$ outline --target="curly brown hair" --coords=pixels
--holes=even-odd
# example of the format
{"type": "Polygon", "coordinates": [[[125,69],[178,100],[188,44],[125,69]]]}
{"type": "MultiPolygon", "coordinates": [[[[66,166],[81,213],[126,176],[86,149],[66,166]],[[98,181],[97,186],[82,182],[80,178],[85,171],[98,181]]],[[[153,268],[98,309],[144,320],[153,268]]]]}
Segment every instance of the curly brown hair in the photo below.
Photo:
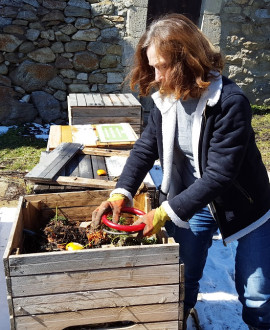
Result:
{"type": "Polygon", "coordinates": [[[163,95],[174,94],[177,99],[181,98],[186,99],[190,97],[194,98],[200,97],[202,93],[210,84],[209,80],[212,70],[221,73],[224,65],[223,58],[220,52],[216,50],[210,42],[193,22],[183,15],[179,14],[169,14],[151,23],[149,27],[141,38],[137,46],[134,57],[134,65],[130,75],[130,86],[132,90],[138,89],[140,95],[145,96],[149,94],[153,88],[158,88],[163,95]],[[164,82],[159,83],[155,81],[155,75],[154,68],[148,65],[147,50],[150,45],[154,45],[159,55],[169,60],[169,78],[164,82]]]}

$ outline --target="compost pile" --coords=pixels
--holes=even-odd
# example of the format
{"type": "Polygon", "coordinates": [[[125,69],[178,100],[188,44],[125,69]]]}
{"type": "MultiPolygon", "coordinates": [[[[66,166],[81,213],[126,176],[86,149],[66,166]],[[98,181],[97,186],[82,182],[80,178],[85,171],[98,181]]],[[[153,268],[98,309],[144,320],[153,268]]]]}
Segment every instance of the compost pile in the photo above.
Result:
{"type": "MultiPolygon", "coordinates": [[[[37,232],[24,229],[24,240],[22,253],[34,253],[60,251],[67,250],[67,246],[73,245],[71,246],[75,247],[68,250],[100,248],[103,245],[126,246],[152,244],[156,243],[156,238],[154,237],[147,238],[141,237],[136,237],[136,235],[124,235],[111,232],[114,231],[103,224],[101,226],[98,230],[93,230],[89,224],[86,226],[80,226],[83,224],[79,221],[70,221],[64,217],[60,216],[56,216],[49,221],[46,225],[37,232]],[[80,248],[76,248],[76,247],[80,246],[80,248]]],[[[130,220],[128,218],[126,223],[130,224],[130,220]]],[[[120,219],[122,224],[124,219],[120,219]]]]}

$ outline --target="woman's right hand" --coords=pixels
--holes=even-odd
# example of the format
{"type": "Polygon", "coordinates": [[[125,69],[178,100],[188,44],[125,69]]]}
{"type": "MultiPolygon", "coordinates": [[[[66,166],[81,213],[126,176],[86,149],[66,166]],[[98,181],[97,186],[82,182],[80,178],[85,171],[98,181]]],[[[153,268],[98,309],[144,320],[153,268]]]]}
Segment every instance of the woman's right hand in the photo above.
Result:
{"type": "Polygon", "coordinates": [[[112,211],[112,220],[114,223],[118,223],[120,216],[121,210],[126,206],[127,202],[127,197],[121,194],[113,194],[109,199],[101,203],[100,206],[95,209],[92,214],[92,221],[91,228],[96,229],[100,226],[102,215],[108,211],[112,211]]]}

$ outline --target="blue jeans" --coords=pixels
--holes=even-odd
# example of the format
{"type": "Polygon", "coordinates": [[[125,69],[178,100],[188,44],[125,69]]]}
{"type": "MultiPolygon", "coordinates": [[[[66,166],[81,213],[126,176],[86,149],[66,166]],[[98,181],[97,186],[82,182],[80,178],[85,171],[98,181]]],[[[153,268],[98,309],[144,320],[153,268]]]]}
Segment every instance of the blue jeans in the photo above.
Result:
{"type": "MultiPolygon", "coordinates": [[[[236,272],[235,276],[236,288],[241,302],[243,306],[243,318],[244,322],[251,326],[261,329],[270,329],[270,219],[265,224],[238,240],[238,244],[236,252],[236,272]]],[[[180,261],[185,264],[185,311],[195,306],[199,289],[199,281],[202,277],[208,251],[212,244],[212,238],[217,229],[217,224],[206,207],[192,217],[189,221],[190,229],[183,229],[176,226],[170,220],[165,225],[169,235],[174,237],[175,241],[180,244],[180,261]]]]}

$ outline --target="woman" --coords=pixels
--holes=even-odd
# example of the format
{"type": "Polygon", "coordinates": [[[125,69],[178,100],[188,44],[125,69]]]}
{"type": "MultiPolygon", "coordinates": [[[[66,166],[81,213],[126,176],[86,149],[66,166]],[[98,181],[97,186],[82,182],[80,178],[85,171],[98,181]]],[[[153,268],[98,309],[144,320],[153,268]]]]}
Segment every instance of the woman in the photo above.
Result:
{"type": "Polygon", "coordinates": [[[112,208],[114,222],[118,221],[121,208],[131,201],[144,177],[152,167],[155,160],[160,159],[163,171],[163,178],[160,191],[160,206],[143,216],[139,221],[145,223],[144,235],[150,235],[157,232],[163,225],[181,246],[181,259],[185,266],[185,317],[196,304],[199,286],[213,234],[219,228],[225,244],[238,239],[235,281],[239,299],[243,305],[243,321],[252,329],[270,329],[270,203],[270,188],[267,173],[256,145],[251,124],[251,111],[249,102],[238,86],[222,75],[223,63],[221,54],[217,52],[198,28],[188,19],[182,15],[172,14],[153,22],[142,37],[136,49],[134,69],[131,73],[131,89],[138,87],[140,95],[146,96],[154,89],[159,90],[152,95],[154,103],[147,125],[140,139],[136,142],[115,189],[112,193],[110,199],[102,203],[93,213],[93,225],[97,226],[104,211],[112,208]]]}

